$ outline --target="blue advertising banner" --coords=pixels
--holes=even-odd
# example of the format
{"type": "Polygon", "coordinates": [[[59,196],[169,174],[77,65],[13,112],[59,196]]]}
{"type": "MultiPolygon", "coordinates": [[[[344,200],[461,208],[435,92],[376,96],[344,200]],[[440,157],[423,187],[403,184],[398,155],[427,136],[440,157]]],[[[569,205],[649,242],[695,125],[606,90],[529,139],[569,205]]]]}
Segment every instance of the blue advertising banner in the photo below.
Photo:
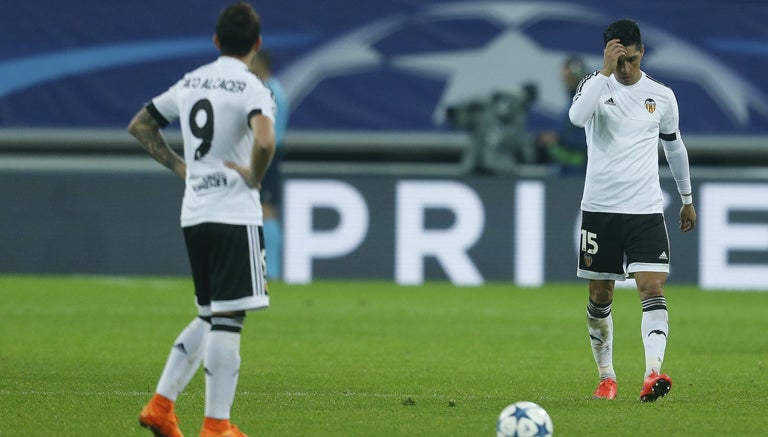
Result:
{"type": "MultiPolygon", "coordinates": [[[[446,130],[445,110],[452,105],[498,91],[515,91],[532,84],[538,91],[528,121],[533,129],[552,125],[570,100],[560,78],[561,63],[571,54],[581,55],[591,70],[602,66],[602,31],[607,23],[630,16],[640,24],[645,42],[644,71],[675,89],[679,104],[683,134],[768,135],[768,84],[763,77],[768,65],[768,3],[753,1],[714,2],[689,0],[670,2],[657,0],[612,2],[592,1],[454,1],[404,0],[351,2],[347,0],[253,1],[263,20],[264,47],[272,52],[278,78],[282,81],[292,105],[291,130],[303,130],[429,132],[446,130]]],[[[218,11],[229,2],[209,1],[119,2],[42,0],[35,2],[7,2],[0,17],[4,37],[0,42],[0,128],[62,127],[67,128],[123,128],[140,105],[167,88],[185,72],[218,56],[211,40],[218,11]]]]}

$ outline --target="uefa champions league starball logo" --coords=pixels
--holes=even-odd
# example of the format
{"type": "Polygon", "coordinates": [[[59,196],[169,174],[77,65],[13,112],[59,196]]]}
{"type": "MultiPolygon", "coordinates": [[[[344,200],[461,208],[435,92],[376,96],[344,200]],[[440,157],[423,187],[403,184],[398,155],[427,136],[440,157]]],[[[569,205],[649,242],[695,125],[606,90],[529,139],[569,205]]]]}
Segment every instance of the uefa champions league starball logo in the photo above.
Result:
{"type": "MultiPolygon", "coordinates": [[[[304,56],[290,65],[280,74],[294,109],[324,80],[353,76],[380,70],[385,66],[392,70],[444,81],[445,85],[441,97],[434,103],[433,120],[440,123],[447,107],[472,96],[485,95],[498,90],[518,89],[528,83],[536,83],[540,92],[532,110],[546,117],[556,118],[566,104],[568,97],[560,83],[560,68],[565,57],[578,51],[557,46],[540,30],[549,26],[561,26],[560,37],[579,50],[590,68],[602,67],[601,32],[613,18],[594,8],[564,3],[523,1],[519,2],[460,2],[431,5],[413,15],[388,17],[353,29],[304,56]],[[461,39],[460,19],[484,22],[496,29],[491,38],[472,47],[445,47],[426,52],[408,53],[406,47],[398,47],[397,53],[388,53],[378,43],[394,35],[418,31],[418,27],[443,22],[456,22],[452,30],[461,39]]],[[[643,62],[644,69],[661,81],[669,79],[694,83],[702,89],[733,127],[742,127],[749,123],[751,110],[768,117],[768,98],[725,64],[687,42],[650,24],[639,21],[646,47],[646,55],[643,62]],[[694,75],[691,65],[696,65],[694,75]]]]}

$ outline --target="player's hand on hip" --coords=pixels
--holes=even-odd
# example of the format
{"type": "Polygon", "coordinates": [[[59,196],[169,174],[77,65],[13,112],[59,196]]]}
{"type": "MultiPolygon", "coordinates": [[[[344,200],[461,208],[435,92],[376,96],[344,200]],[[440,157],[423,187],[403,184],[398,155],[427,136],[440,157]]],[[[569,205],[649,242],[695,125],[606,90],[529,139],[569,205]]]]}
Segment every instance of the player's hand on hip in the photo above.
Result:
{"type": "Polygon", "coordinates": [[[183,180],[186,178],[186,163],[182,162],[178,162],[175,166],[173,172],[183,180]]]}
{"type": "Polygon", "coordinates": [[[250,167],[238,165],[232,162],[226,161],[225,166],[238,172],[243,179],[250,188],[255,189],[261,189],[261,185],[260,181],[255,181],[254,179],[253,173],[250,167]]]}
{"type": "Polygon", "coordinates": [[[604,65],[601,73],[609,77],[616,70],[619,58],[627,54],[627,48],[620,43],[620,39],[614,39],[607,42],[604,51],[604,65]]]}
{"type": "Polygon", "coordinates": [[[694,229],[697,219],[695,209],[693,204],[685,204],[681,207],[680,214],[680,228],[682,232],[688,232],[694,229]]]}

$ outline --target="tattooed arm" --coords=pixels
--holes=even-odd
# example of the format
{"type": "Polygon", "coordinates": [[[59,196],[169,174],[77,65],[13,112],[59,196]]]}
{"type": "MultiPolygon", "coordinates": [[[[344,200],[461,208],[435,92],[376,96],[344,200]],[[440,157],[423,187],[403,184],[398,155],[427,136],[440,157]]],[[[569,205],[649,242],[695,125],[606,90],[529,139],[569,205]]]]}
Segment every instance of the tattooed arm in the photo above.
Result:
{"type": "Polygon", "coordinates": [[[180,156],[169,146],[161,132],[159,124],[151,115],[146,108],[142,108],[134,117],[129,125],[128,130],[141,144],[148,153],[158,162],[172,171],[182,179],[185,179],[186,171],[186,165],[182,157],[180,156]]]}

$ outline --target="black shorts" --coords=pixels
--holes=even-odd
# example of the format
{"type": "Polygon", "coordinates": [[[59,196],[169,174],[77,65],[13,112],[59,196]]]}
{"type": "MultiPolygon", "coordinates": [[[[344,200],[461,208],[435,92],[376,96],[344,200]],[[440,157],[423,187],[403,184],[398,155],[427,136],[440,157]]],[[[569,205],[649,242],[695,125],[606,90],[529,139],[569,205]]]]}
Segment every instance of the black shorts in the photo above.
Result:
{"type": "Polygon", "coordinates": [[[262,203],[275,205],[279,205],[281,201],[281,186],[282,180],[280,167],[282,160],[282,146],[276,149],[273,159],[267,172],[262,181],[262,185],[260,193],[262,203]]]}
{"type": "Polygon", "coordinates": [[[669,273],[669,258],[670,254],[667,230],[663,214],[619,214],[582,211],[582,220],[580,236],[578,277],[599,280],[623,280],[637,272],[662,272],[669,273]]]}
{"type": "Polygon", "coordinates": [[[215,223],[204,223],[183,228],[186,245],[190,262],[199,314],[205,316],[214,313],[251,310],[269,306],[264,252],[263,233],[261,226],[234,225],[215,223]]]}

